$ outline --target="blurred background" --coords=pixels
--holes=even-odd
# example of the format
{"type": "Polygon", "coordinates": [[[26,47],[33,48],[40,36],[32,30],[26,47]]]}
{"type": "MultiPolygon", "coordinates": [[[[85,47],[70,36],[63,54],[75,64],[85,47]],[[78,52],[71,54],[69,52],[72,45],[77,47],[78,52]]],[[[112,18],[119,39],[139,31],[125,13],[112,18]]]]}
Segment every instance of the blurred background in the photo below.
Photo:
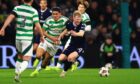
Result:
{"type": "MultiPolygon", "coordinates": [[[[91,20],[92,29],[96,29],[98,31],[98,35],[96,39],[97,40],[94,40],[93,44],[87,45],[87,48],[83,57],[84,61],[84,65],[81,67],[88,68],[97,68],[102,66],[102,60],[103,58],[101,57],[100,48],[101,44],[105,41],[105,37],[103,37],[107,34],[111,34],[112,38],[114,44],[117,45],[118,51],[115,57],[115,61],[114,59],[115,64],[115,68],[122,68],[122,64],[123,60],[122,54],[121,31],[121,15],[120,10],[121,12],[120,4],[121,4],[120,0],[86,0],[88,1],[90,5],[89,8],[88,7],[86,11],[89,15],[91,20]]],[[[130,60],[131,68],[140,68],[140,55],[139,57],[140,49],[140,10],[139,12],[140,4],[140,0],[128,0],[129,6],[129,14],[128,18],[129,22],[129,28],[128,28],[130,35],[130,60]]],[[[16,51],[12,48],[6,46],[15,46],[15,31],[16,33],[15,26],[15,22],[12,22],[8,27],[6,30],[6,34],[4,37],[0,37],[0,68],[5,68],[14,67],[14,62],[15,58],[12,53],[16,51]]],[[[73,12],[73,11],[77,9],[77,4],[78,0],[47,0],[48,4],[48,7],[51,8],[57,6],[61,7],[62,9],[62,14],[65,16],[70,18],[73,12]]],[[[0,0],[0,29],[2,26],[4,21],[9,14],[15,6],[22,4],[22,1],[20,0],[0,0]]],[[[37,9],[39,9],[39,0],[34,0],[33,7],[37,9]]]]}

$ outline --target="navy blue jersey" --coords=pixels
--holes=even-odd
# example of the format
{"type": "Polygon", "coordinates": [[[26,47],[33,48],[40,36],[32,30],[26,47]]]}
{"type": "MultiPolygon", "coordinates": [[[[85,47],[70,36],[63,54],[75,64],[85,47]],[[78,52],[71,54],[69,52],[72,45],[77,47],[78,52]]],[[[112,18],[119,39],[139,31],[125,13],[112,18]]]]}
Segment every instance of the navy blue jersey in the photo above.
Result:
{"type": "Polygon", "coordinates": [[[51,15],[51,11],[48,7],[46,10],[42,11],[43,10],[38,10],[39,18],[41,26],[43,26],[44,21],[45,23],[46,18],[47,18],[51,15]]]}
{"type": "MultiPolygon", "coordinates": [[[[78,47],[80,47],[84,46],[85,42],[84,37],[75,36],[71,36],[71,40],[70,45],[78,47]]],[[[75,26],[73,22],[69,22],[66,24],[66,29],[67,27],[68,31],[74,30],[73,31],[79,32],[80,30],[84,30],[85,26],[83,23],[81,23],[77,26],[75,26]]]]}

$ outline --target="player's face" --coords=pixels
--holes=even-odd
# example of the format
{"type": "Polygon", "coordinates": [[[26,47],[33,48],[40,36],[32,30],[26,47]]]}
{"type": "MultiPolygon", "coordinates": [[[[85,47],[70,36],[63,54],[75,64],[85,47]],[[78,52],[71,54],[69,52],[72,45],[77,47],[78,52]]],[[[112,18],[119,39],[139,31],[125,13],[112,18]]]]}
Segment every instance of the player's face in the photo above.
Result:
{"type": "Polygon", "coordinates": [[[47,2],[43,0],[41,0],[40,3],[40,7],[43,11],[47,6],[47,2]]]}
{"type": "Polygon", "coordinates": [[[106,43],[109,44],[113,43],[112,42],[112,39],[106,39],[106,43]]]}
{"type": "Polygon", "coordinates": [[[57,11],[53,11],[52,14],[52,16],[56,22],[61,16],[61,13],[57,11]]]}
{"type": "Polygon", "coordinates": [[[80,4],[79,3],[78,10],[80,13],[84,13],[86,9],[85,9],[84,5],[80,4]]]}
{"type": "Polygon", "coordinates": [[[73,17],[73,22],[77,25],[79,25],[82,19],[81,20],[81,16],[77,16],[73,17]]]}

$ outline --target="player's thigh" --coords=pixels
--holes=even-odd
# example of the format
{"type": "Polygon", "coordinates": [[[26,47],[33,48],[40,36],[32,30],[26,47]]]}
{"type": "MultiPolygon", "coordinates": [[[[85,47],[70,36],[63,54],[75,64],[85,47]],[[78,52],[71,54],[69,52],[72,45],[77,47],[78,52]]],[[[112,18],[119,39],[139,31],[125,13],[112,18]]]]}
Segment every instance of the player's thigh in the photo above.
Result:
{"type": "Polygon", "coordinates": [[[22,55],[22,45],[21,40],[16,40],[16,47],[18,54],[22,55]]]}
{"type": "Polygon", "coordinates": [[[45,52],[47,47],[46,42],[46,40],[43,44],[43,42],[40,43],[36,51],[36,55],[37,57],[41,57],[45,52]]]}
{"type": "Polygon", "coordinates": [[[78,56],[78,53],[75,51],[71,53],[68,57],[68,61],[74,62],[78,56]]]}
{"type": "Polygon", "coordinates": [[[22,48],[22,52],[21,52],[23,56],[23,60],[27,60],[26,61],[30,60],[33,55],[33,45],[32,41],[21,40],[23,41],[21,41],[22,45],[21,44],[22,48]]]}

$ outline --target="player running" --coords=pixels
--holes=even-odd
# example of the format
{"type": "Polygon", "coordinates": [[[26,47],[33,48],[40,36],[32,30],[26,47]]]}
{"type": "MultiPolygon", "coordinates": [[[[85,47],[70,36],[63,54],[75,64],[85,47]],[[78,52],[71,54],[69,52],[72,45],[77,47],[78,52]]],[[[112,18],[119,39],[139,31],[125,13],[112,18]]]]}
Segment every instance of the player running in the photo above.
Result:
{"type": "MultiPolygon", "coordinates": [[[[83,30],[87,31],[91,31],[91,23],[89,15],[86,13],[86,9],[89,7],[89,3],[86,1],[82,2],[79,2],[78,4],[78,8],[77,8],[80,13],[81,13],[82,19],[82,23],[86,24],[85,25],[85,29],[83,30]]],[[[74,60],[76,61],[72,64],[71,71],[73,71],[77,69],[78,65],[79,64],[77,60],[74,60]]],[[[70,37],[66,44],[64,48],[64,50],[68,47],[71,40],[71,37],[70,37]]],[[[54,69],[59,70],[59,68],[61,65],[60,61],[59,63],[58,61],[56,68],[54,69]]]]}
{"type": "Polygon", "coordinates": [[[52,15],[48,18],[46,20],[44,24],[43,25],[44,32],[45,36],[45,41],[43,44],[42,42],[40,43],[38,48],[37,49],[36,56],[36,60],[35,60],[33,65],[35,66],[33,67],[36,67],[35,71],[31,73],[31,76],[34,76],[38,74],[41,69],[46,67],[46,66],[50,60],[56,53],[58,49],[60,44],[61,44],[60,39],[64,37],[65,33],[65,27],[66,29],[65,25],[68,19],[68,18],[65,17],[61,15],[61,9],[58,7],[56,7],[52,9],[52,15]],[[41,65],[42,66],[37,67],[43,55],[45,55],[45,57],[41,65]]]}
{"type": "Polygon", "coordinates": [[[31,6],[33,1],[34,0],[23,0],[24,2],[24,4],[19,6],[16,6],[6,20],[1,30],[0,31],[0,35],[4,36],[3,35],[5,34],[5,30],[8,25],[15,19],[16,19],[16,46],[18,54],[18,56],[15,67],[15,78],[14,78],[16,82],[20,82],[20,76],[23,71],[27,68],[28,64],[28,62],[31,58],[32,55],[33,57],[33,42],[32,44],[33,36],[33,26],[35,23],[35,26],[39,32],[41,37],[41,40],[44,41],[43,35],[40,24],[39,25],[39,20],[37,11],[31,6]]]}
{"type": "Polygon", "coordinates": [[[60,76],[63,77],[65,76],[67,70],[71,67],[72,63],[74,63],[78,57],[80,55],[84,52],[84,48],[83,50],[85,44],[84,33],[85,26],[82,22],[82,16],[80,12],[76,11],[73,13],[73,22],[68,22],[66,25],[67,31],[69,31],[71,36],[71,40],[69,45],[62,53],[59,58],[59,62],[62,63],[63,61],[64,65],[64,69],[61,73],[60,76]]]}

